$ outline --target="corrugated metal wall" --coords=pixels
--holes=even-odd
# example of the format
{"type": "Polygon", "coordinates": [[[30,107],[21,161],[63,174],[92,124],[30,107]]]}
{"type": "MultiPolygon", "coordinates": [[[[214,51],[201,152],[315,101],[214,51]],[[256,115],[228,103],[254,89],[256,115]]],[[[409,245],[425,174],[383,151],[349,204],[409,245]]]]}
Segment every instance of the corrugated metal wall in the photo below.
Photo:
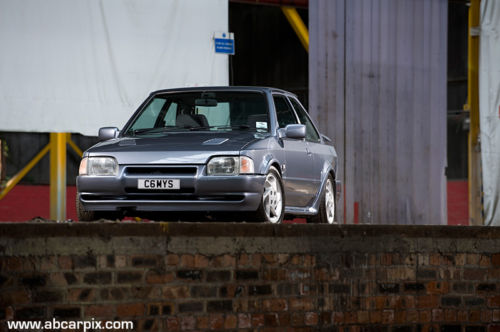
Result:
{"type": "Polygon", "coordinates": [[[445,183],[446,141],[447,0],[311,0],[309,7],[309,27],[310,41],[309,62],[310,112],[320,125],[321,131],[333,139],[341,160],[339,176],[344,184],[344,194],[340,202],[339,215],[348,223],[446,224],[446,187],[445,183]]]}

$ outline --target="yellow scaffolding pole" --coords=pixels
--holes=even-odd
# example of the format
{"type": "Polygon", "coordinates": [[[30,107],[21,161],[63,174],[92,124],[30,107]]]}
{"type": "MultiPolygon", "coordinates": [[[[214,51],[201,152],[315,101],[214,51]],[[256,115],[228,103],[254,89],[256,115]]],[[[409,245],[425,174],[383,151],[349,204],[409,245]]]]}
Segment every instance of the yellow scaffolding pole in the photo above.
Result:
{"type": "Polygon", "coordinates": [[[470,129],[468,139],[468,172],[469,194],[469,217],[471,225],[483,225],[482,208],[481,169],[481,158],[480,153],[479,130],[480,126],[479,121],[479,85],[478,78],[479,56],[479,34],[477,33],[480,22],[480,0],[471,0],[469,9],[468,44],[468,105],[466,105],[470,111],[470,129]]]}
{"type": "Polygon", "coordinates": [[[66,149],[68,144],[81,158],[83,153],[81,149],[72,141],[70,133],[50,133],[50,142],[20,171],[7,182],[6,186],[0,193],[0,200],[4,198],[35,165],[50,151],[50,219],[60,221],[66,219],[66,149]]]}
{"type": "Polygon", "coordinates": [[[26,166],[9,180],[6,184],[6,186],[0,194],[0,200],[4,198],[27,173],[49,152],[50,148],[50,144],[47,144],[26,166]]]}
{"type": "Polygon", "coordinates": [[[66,219],[66,151],[67,133],[50,133],[50,147],[51,151],[50,158],[50,219],[54,220],[61,221],[66,219]]]}
{"type": "Polygon", "coordinates": [[[306,27],[296,9],[292,7],[286,6],[282,6],[281,9],[290,24],[307,52],[309,48],[309,36],[307,27],[306,27]]]}

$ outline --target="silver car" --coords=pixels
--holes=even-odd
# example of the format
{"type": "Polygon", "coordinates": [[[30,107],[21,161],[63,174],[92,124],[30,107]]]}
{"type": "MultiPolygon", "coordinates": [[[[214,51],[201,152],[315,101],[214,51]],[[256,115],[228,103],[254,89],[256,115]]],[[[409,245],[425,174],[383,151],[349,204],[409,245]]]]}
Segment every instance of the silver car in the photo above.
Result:
{"type": "Polygon", "coordinates": [[[335,223],[335,207],[341,184],[336,179],[337,154],[329,139],[321,135],[294,94],[279,89],[256,87],[202,87],[154,91],[132,116],[121,131],[112,126],[99,129],[99,138],[103,141],[88,149],[83,155],[77,179],[77,213],[80,220],[89,221],[101,218],[117,218],[155,213],[157,219],[168,220],[173,212],[237,212],[242,220],[281,223],[286,215],[305,216],[310,222],[335,223]]]}

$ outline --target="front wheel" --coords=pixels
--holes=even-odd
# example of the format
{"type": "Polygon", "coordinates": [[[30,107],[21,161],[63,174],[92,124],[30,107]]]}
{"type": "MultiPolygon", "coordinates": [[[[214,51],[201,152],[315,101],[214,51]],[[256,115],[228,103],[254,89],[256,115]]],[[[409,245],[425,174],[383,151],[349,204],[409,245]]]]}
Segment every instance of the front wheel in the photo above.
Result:
{"type": "Polygon", "coordinates": [[[256,220],[277,224],[283,222],[284,215],[285,199],[281,177],[279,173],[275,167],[271,167],[265,178],[262,199],[260,205],[256,212],[256,220]]]}
{"type": "Polygon", "coordinates": [[[121,217],[117,214],[119,213],[109,212],[104,212],[90,211],[85,209],[79,198],[77,193],[76,198],[76,209],[78,220],[82,222],[87,222],[96,221],[101,219],[105,219],[112,220],[118,219],[121,217]]]}
{"type": "Polygon", "coordinates": [[[331,175],[328,175],[323,192],[320,199],[320,204],[319,209],[317,215],[310,218],[310,221],[314,223],[325,223],[332,224],[336,223],[335,218],[335,193],[333,185],[333,179],[331,175]]]}

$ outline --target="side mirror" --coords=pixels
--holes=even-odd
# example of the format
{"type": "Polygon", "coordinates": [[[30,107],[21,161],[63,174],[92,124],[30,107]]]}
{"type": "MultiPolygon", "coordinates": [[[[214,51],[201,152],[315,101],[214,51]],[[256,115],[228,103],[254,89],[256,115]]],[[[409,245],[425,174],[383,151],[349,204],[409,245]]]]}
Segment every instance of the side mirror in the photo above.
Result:
{"type": "Polygon", "coordinates": [[[304,139],[306,136],[306,126],[302,124],[290,124],[285,127],[285,135],[287,138],[298,139],[304,139]]]}
{"type": "Polygon", "coordinates": [[[98,136],[99,140],[103,141],[106,140],[112,139],[117,137],[119,133],[119,129],[116,127],[104,127],[99,129],[98,136]]]}

